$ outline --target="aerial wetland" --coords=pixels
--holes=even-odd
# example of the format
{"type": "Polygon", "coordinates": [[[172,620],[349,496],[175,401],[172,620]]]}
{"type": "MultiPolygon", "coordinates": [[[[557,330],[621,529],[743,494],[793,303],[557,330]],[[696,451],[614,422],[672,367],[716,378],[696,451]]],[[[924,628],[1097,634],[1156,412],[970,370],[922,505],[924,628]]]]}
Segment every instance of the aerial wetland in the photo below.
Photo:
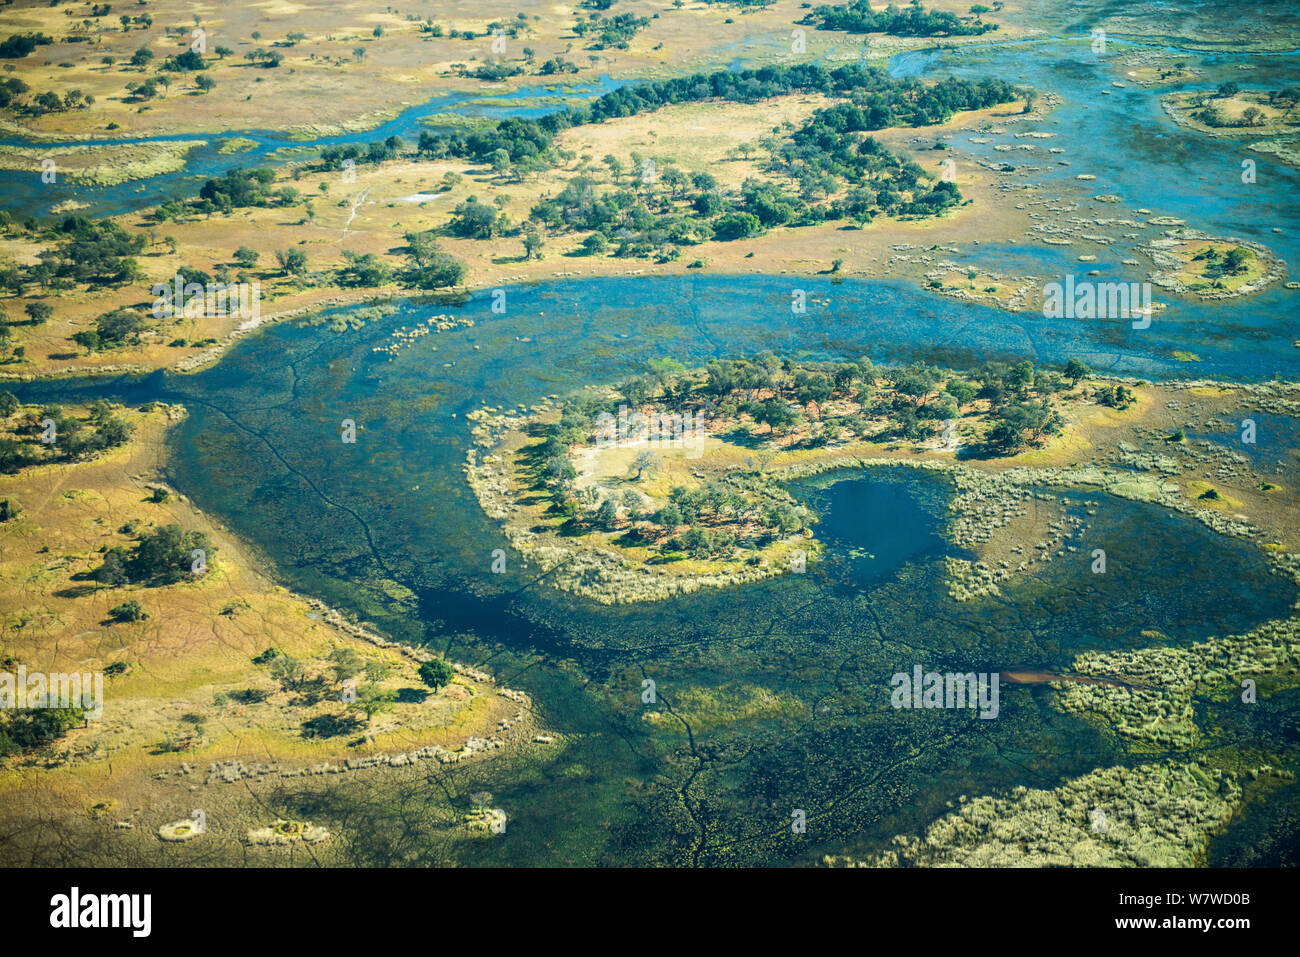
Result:
{"type": "MultiPolygon", "coordinates": [[[[109,105],[118,128],[77,132],[62,113],[3,126],[5,360],[0,536],[3,670],[102,672],[104,717],[50,727],[19,709],[0,730],[0,860],[7,864],[359,866],[1293,866],[1300,862],[1300,317],[1295,304],[1298,21],[1280,5],[1256,4],[1246,27],[1209,5],[1089,3],[1081,13],[1035,3],[949,4],[943,33],[895,33],[865,5],[753,4],[728,40],[719,4],[627,2],[657,15],[571,72],[540,11],[522,73],[484,79],[448,51],[432,78],[354,52],[347,68],[404,84],[401,103],[352,89],[337,111],[275,120],[261,100],[208,126],[109,105]],[[174,282],[258,283],[261,313],[252,318],[149,307],[174,282]],[[100,222],[134,264],[110,283],[81,270],[100,222]],[[29,164],[70,149],[78,172],[44,191],[29,164]]],[[[405,36],[397,17],[366,40],[405,36]]]]}

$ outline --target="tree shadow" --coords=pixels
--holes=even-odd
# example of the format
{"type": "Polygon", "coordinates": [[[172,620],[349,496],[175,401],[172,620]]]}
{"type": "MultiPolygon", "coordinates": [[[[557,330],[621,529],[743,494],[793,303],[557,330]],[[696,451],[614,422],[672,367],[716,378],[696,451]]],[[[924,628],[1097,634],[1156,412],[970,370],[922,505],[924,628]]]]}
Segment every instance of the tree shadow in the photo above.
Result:
{"type": "Polygon", "coordinates": [[[364,722],[356,716],[348,714],[344,715],[324,714],[305,720],[301,726],[302,736],[308,738],[332,738],[356,732],[364,727],[364,722]]]}
{"type": "Polygon", "coordinates": [[[56,597],[67,598],[79,598],[88,596],[94,594],[106,586],[97,583],[76,585],[58,590],[53,593],[56,597]]]}

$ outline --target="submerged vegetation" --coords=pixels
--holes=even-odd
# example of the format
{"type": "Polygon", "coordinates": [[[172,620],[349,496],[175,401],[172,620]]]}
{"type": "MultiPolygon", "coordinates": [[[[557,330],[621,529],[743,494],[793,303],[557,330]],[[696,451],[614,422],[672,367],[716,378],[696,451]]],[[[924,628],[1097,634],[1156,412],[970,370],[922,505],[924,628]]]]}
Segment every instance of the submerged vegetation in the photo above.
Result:
{"type": "Polygon", "coordinates": [[[1291,233],[1276,173],[1242,159],[1294,133],[1297,98],[1283,55],[1255,64],[1222,29],[1194,70],[1182,36],[1153,39],[1138,8],[1042,13],[1029,4],[865,0],[539,3],[490,14],[461,3],[455,17],[339,4],[222,9],[220,21],[141,0],[140,12],[26,3],[0,43],[0,109],[12,139],[0,158],[26,216],[0,211],[0,368],[16,382],[0,394],[0,668],[84,666],[114,680],[102,723],[76,708],[0,712],[4,862],[92,863],[740,865],[817,862],[887,866],[1203,866],[1224,829],[1246,838],[1270,788],[1291,793],[1261,830],[1281,843],[1294,819],[1297,537],[1293,459],[1300,433],[1283,290],[1224,315],[1202,302],[1147,325],[1024,319],[1038,276],[1005,276],[1069,258],[1160,285],[1207,300],[1278,286],[1285,267],[1257,235],[1291,233]],[[1235,149],[1197,182],[1220,219],[1248,192],[1256,205],[1237,239],[1193,235],[1189,190],[1142,175],[1157,150],[1126,126],[1146,72],[1170,87],[1165,110],[1192,131],[1177,142],[1235,149]],[[885,677],[918,665],[1004,675],[999,717],[891,709],[885,677]],[[259,286],[265,316],[163,315],[147,294],[156,283],[259,286]],[[1125,38],[1118,56],[1090,56],[1074,22],[1125,38]],[[190,423],[166,438],[185,409],[91,401],[144,395],[188,402],[190,423]],[[520,679],[538,705],[462,662],[520,679]],[[811,308],[787,312],[789,287],[817,287],[811,308]],[[224,45],[190,47],[190,19],[224,45]],[[1206,377],[1159,384],[1125,375],[1206,377]],[[181,816],[207,807],[214,828],[181,816]],[[1062,129],[1082,114],[1089,138],[1062,129]]]}

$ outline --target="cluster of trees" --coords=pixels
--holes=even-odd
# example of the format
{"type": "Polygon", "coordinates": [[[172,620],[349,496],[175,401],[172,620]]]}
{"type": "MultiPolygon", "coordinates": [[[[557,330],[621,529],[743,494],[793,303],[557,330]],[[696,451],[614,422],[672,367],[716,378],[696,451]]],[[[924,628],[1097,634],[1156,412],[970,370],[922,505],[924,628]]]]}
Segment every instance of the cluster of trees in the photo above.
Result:
{"type": "MultiPolygon", "coordinates": [[[[576,425],[562,418],[560,424],[548,426],[544,431],[542,441],[528,452],[530,470],[536,484],[548,489],[552,497],[555,509],[564,510],[578,474],[569,455],[569,445],[586,437],[581,421],[576,425]]],[[[572,414],[571,410],[565,409],[566,413],[572,414]]]]}
{"type": "Polygon", "coordinates": [[[290,205],[297,200],[297,193],[290,186],[273,195],[272,189],[275,179],[275,172],[267,167],[248,170],[233,168],[220,177],[208,179],[200,189],[199,197],[205,210],[218,209],[227,212],[234,208],[254,206],[269,206],[276,199],[283,205],[290,205]]]}
{"type": "Polygon", "coordinates": [[[422,233],[409,232],[405,235],[407,264],[399,273],[402,283],[413,288],[432,290],[460,285],[464,281],[465,267],[461,261],[440,248],[435,234],[430,230],[422,233]]]}
{"type": "MultiPolygon", "coordinates": [[[[46,407],[38,413],[25,414],[11,429],[14,435],[0,437],[0,472],[13,473],[28,465],[60,458],[69,461],[84,459],[101,451],[120,446],[129,440],[133,431],[132,426],[116,415],[107,403],[98,401],[91,406],[86,419],[78,419],[57,406],[46,407]],[[48,433],[48,422],[53,422],[53,442],[48,443],[42,440],[48,433]]],[[[7,419],[19,409],[18,400],[9,392],[0,392],[0,418],[7,419]]]]}
{"type": "MultiPolygon", "coordinates": [[[[465,271],[464,263],[439,248],[434,232],[406,234],[406,265],[396,271],[374,254],[344,253],[345,264],[336,271],[334,278],[338,285],[349,287],[369,287],[385,285],[396,278],[408,286],[421,289],[438,289],[462,284],[465,271]]],[[[272,170],[265,168],[247,170],[236,168],[204,184],[194,205],[201,211],[223,210],[251,206],[290,206],[302,200],[297,190],[288,186],[274,189],[275,176],[272,170]]],[[[392,136],[367,146],[356,144],[328,147],[321,151],[320,168],[332,170],[343,169],[345,162],[375,163],[394,158],[404,147],[401,137],[392,136]]],[[[285,276],[307,275],[308,266],[306,254],[297,248],[276,251],[276,261],[285,276]]],[[[259,255],[254,249],[243,247],[234,253],[234,262],[248,270],[256,264],[259,255]]],[[[182,215],[186,205],[173,201],[161,205],[155,214],[160,220],[182,215]]],[[[206,283],[212,278],[197,270],[189,270],[184,281],[206,283]]],[[[452,227],[453,234],[467,234],[458,231],[461,227],[452,227]]],[[[497,211],[489,207],[494,219],[497,211]]]]}
{"type": "Polygon", "coordinates": [[[553,232],[593,230],[582,246],[588,254],[600,254],[613,246],[617,256],[647,255],[658,249],[665,258],[676,258],[677,250],[665,248],[697,244],[712,239],[730,241],[752,237],[779,225],[799,226],[849,218],[866,223],[878,214],[932,216],[961,201],[955,184],[923,180],[924,170],[889,153],[868,136],[857,155],[870,161],[853,166],[851,188],[834,173],[846,171],[827,162],[827,155],[805,144],[775,156],[771,167],[798,179],[794,189],[753,177],[746,179],[738,191],[724,191],[709,172],[689,174],[669,165],[648,182],[638,176],[635,156],[630,180],[621,186],[617,177],[624,167],[614,156],[605,158],[614,177],[613,188],[605,188],[588,174],[573,178],[556,197],[544,199],[532,208],[528,220],[553,232]]]}
{"type": "MultiPolygon", "coordinates": [[[[594,413],[610,410],[605,401],[582,398],[565,406],[559,422],[545,427],[540,442],[526,450],[526,464],[535,487],[546,490],[552,501],[549,512],[564,519],[562,528],[566,534],[581,534],[589,530],[622,531],[628,542],[653,548],[665,561],[689,555],[700,559],[731,555],[736,548],[760,547],[805,529],[813,520],[811,513],[795,502],[788,492],[758,475],[737,475],[696,488],[673,486],[664,505],[651,511],[649,498],[630,487],[619,497],[603,496],[592,487],[575,489],[577,474],[569,452],[571,444],[589,442],[594,413]]],[[[657,456],[647,449],[631,464],[638,480],[657,471],[657,456]]],[[[671,389],[676,383],[658,376],[671,389]]]]}
{"type": "Polygon", "coordinates": [[[198,531],[184,531],[179,525],[171,524],[144,531],[137,538],[134,551],[129,552],[124,546],[114,546],[105,550],[102,565],[89,574],[92,579],[106,586],[137,584],[149,586],[161,586],[173,584],[189,578],[193,575],[195,551],[202,551],[204,565],[211,570],[216,550],[205,533],[198,531]]]}
{"type": "Polygon", "coordinates": [[[1222,108],[1212,103],[1208,103],[1200,109],[1194,112],[1193,116],[1208,126],[1216,128],[1235,127],[1247,128],[1264,125],[1265,115],[1263,111],[1254,105],[1243,109],[1241,116],[1235,119],[1229,117],[1222,108]]]}
{"type": "Polygon", "coordinates": [[[14,77],[0,78],[0,108],[12,107],[16,110],[32,116],[40,116],[50,113],[65,112],[70,110],[90,108],[96,100],[93,95],[84,93],[79,89],[71,89],[61,96],[54,92],[48,91],[37,94],[25,103],[19,99],[30,92],[31,88],[23,81],[14,77]]]}
{"type": "Polygon", "coordinates": [[[87,109],[95,103],[94,95],[84,93],[79,89],[73,89],[68,91],[61,97],[56,93],[48,91],[36,95],[24,109],[33,116],[39,116],[51,113],[64,112],[76,109],[87,109]]]}
{"type": "Polygon", "coordinates": [[[666,557],[680,552],[700,559],[727,556],[737,547],[760,547],[803,530],[814,522],[813,514],[805,507],[797,504],[777,486],[752,476],[745,478],[729,477],[725,482],[708,482],[694,489],[676,485],[670,490],[668,503],[647,517],[633,507],[628,508],[629,536],[637,540],[655,544],[666,557]]]}
{"type": "MultiPolygon", "coordinates": [[[[328,689],[351,684],[356,695],[347,702],[343,713],[319,715],[302,723],[303,737],[331,737],[356,731],[362,727],[362,722],[348,712],[364,711],[367,722],[377,714],[391,709],[397,700],[396,692],[382,688],[380,683],[391,675],[391,669],[387,663],[374,659],[367,660],[352,649],[336,647],[330,654],[326,673],[308,674],[307,664],[272,647],[253,659],[254,663],[269,666],[270,673],[284,691],[295,693],[299,704],[315,704],[324,698],[328,689]]],[[[264,701],[268,692],[251,689],[243,694],[264,701]]]]}
{"type": "Polygon", "coordinates": [[[1267,95],[1269,104],[1288,111],[1294,110],[1300,102],[1300,87],[1292,86],[1270,91],[1267,95]]]}
{"type": "MultiPolygon", "coordinates": [[[[301,703],[311,704],[321,700],[327,688],[341,689],[351,684],[354,696],[348,699],[343,714],[328,714],[315,717],[303,723],[304,737],[331,737],[361,729],[361,722],[347,713],[361,711],[368,723],[377,714],[388,711],[399,701],[399,692],[380,687],[393,673],[390,664],[375,658],[365,658],[351,648],[335,647],[329,655],[325,672],[309,676],[306,663],[271,647],[253,659],[254,663],[269,666],[270,674],[284,690],[297,694],[301,703]]],[[[418,670],[419,679],[435,692],[450,683],[455,677],[454,669],[445,659],[435,658],[421,664],[418,670]]]]}
{"type": "Polygon", "coordinates": [[[587,14],[587,19],[578,19],[574,27],[574,32],[577,36],[594,38],[589,49],[601,50],[612,47],[619,49],[627,49],[630,41],[638,32],[648,26],[650,22],[649,18],[636,16],[630,13],[617,14],[612,17],[604,16],[594,11],[587,14]]]}
{"type": "MultiPolygon", "coordinates": [[[[383,140],[365,144],[350,144],[326,147],[321,150],[319,168],[328,171],[342,170],[350,160],[354,165],[369,164],[377,164],[395,158],[402,150],[405,144],[400,136],[392,135],[383,140]]],[[[421,143],[425,141],[426,132],[421,134],[421,143]]]]}
{"type": "Polygon", "coordinates": [[[97,317],[93,329],[79,330],[70,337],[73,342],[90,352],[110,350],[140,343],[140,334],[147,327],[144,319],[139,313],[129,308],[122,307],[97,317]]]}
{"type": "Polygon", "coordinates": [[[447,226],[448,231],[453,235],[461,238],[480,239],[488,239],[497,234],[500,214],[494,206],[480,202],[476,196],[472,195],[455,207],[447,226]]]}
{"type": "MultiPolygon", "coordinates": [[[[201,54],[191,49],[179,54],[167,57],[159,67],[159,75],[128,84],[127,90],[134,100],[150,100],[171,86],[173,81],[168,74],[200,74],[195,77],[196,88],[203,92],[211,91],[217,83],[203,72],[207,69],[207,63],[201,54]]],[[[156,59],[154,52],[145,45],[133,52],[128,64],[143,71],[156,59]]],[[[280,61],[280,54],[257,51],[245,55],[250,61],[272,57],[275,62],[266,62],[266,66],[277,66],[280,61]]],[[[234,52],[228,48],[216,47],[216,53],[223,59],[234,52]]],[[[105,65],[111,65],[114,61],[112,57],[103,57],[105,65]]]]}
{"type": "MultiPolygon", "coordinates": [[[[821,30],[834,30],[855,33],[885,33],[890,35],[916,37],[980,35],[998,28],[997,24],[986,23],[978,18],[963,18],[952,13],[925,9],[919,0],[913,0],[907,8],[900,9],[891,3],[879,11],[873,10],[868,0],[854,0],[850,4],[817,6],[801,23],[814,24],[821,30]]],[[[972,7],[973,12],[987,12],[989,8],[981,6],[977,9],[972,7]]]]}
{"type": "Polygon", "coordinates": [[[508,78],[519,75],[524,72],[522,67],[509,63],[503,59],[489,57],[473,68],[466,65],[460,65],[458,72],[461,76],[470,77],[490,82],[501,82],[508,78]]]}
{"type": "MultiPolygon", "coordinates": [[[[810,419],[815,419],[820,425],[817,436],[804,440],[810,445],[819,445],[842,435],[846,426],[863,434],[868,426],[862,415],[826,418],[824,404],[832,399],[853,400],[855,407],[864,407],[875,391],[876,371],[868,359],[837,364],[801,365],[765,353],[753,359],[715,360],[707,365],[703,380],[695,384],[692,391],[712,409],[711,417],[724,420],[752,419],[755,431],[766,430],[774,439],[779,431],[789,440],[794,430],[810,419]]],[[[914,403],[906,403],[908,409],[914,408],[914,403]]]]}
{"type": "MultiPolygon", "coordinates": [[[[1200,109],[1193,112],[1192,116],[1209,126],[1217,128],[1232,127],[1256,127],[1265,125],[1267,118],[1263,110],[1254,105],[1246,107],[1237,119],[1230,118],[1220,106],[1213,102],[1214,99],[1225,99],[1234,97],[1241,92],[1239,85],[1232,80],[1220,85],[1212,97],[1204,96],[1200,97],[1200,109]]],[[[1288,115],[1300,101],[1300,88],[1288,87],[1268,92],[1267,98],[1270,105],[1287,111],[1288,115]]]]}
{"type": "Polygon", "coordinates": [[[0,757],[14,757],[47,749],[59,738],[68,731],[83,724],[85,717],[84,709],[77,708],[0,709],[0,757]]]}
{"type": "Polygon", "coordinates": [[[29,92],[30,88],[24,81],[14,77],[0,78],[0,108],[7,108],[17,100],[17,98],[29,92]]]}
{"type": "Polygon", "coordinates": [[[189,210],[203,214],[210,214],[216,211],[229,212],[235,208],[250,207],[290,207],[304,201],[298,190],[291,186],[275,187],[275,172],[269,168],[233,168],[221,176],[208,179],[202,186],[196,199],[188,201],[173,199],[165,200],[151,214],[156,223],[181,219],[189,210]]]}
{"type": "Polygon", "coordinates": [[[201,54],[191,49],[180,54],[166,58],[160,69],[172,72],[187,72],[198,71],[206,69],[206,64],[201,54]]]}
{"type": "MultiPolygon", "coordinates": [[[[817,113],[783,143],[774,144],[769,168],[799,181],[803,219],[850,219],[868,223],[876,214],[932,216],[961,201],[956,184],[931,180],[917,163],[903,160],[883,147],[874,137],[855,135],[894,122],[890,105],[877,95],[866,102],[845,103],[817,113]],[[823,197],[844,188],[844,195],[832,202],[817,202],[823,197]]],[[[946,111],[947,107],[935,98],[935,108],[946,111]]],[[[980,98],[960,96],[958,101],[984,100],[980,98]]],[[[1003,94],[998,90],[989,95],[998,100],[1003,94]]]]}
{"type": "MultiPolygon", "coordinates": [[[[606,156],[611,182],[604,185],[588,172],[571,179],[557,196],[543,199],[530,211],[530,223],[553,232],[593,231],[582,246],[588,254],[600,254],[613,247],[616,255],[678,257],[678,247],[715,239],[740,240],[780,225],[801,225],[848,218],[864,223],[877,214],[929,216],[961,201],[956,185],[930,180],[918,164],[901,160],[864,133],[898,124],[919,125],[942,122],[957,111],[982,108],[1018,97],[1017,89],[999,79],[972,83],[951,78],[931,87],[911,81],[894,81],[873,70],[853,66],[830,71],[815,65],[697,76],[614,91],[585,106],[538,119],[509,118],[486,130],[445,135],[422,134],[418,152],[429,156],[463,155],[518,174],[545,165],[555,133],[567,126],[657,108],[668,103],[716,97],[745,100],[801,89],[852,95],[851,101],[818,112],[784,140],[773,136],[763,143],[772,155],[768,168],[798,184],[791,189],[757,179],[747,180],[739,192],[724,192],[710,173],[687,174],[670,165],[661,170],[634,153],[629,171],[617,157],[606,156]]],[[[496,211],[484,204],[459,207],[450,225],[454,234],[482,238],[495,234],[496,211]]]]}
{"type": "MultiPolygon", "coordinates": [[[[974,455],[1011,455],[1060,432],[1064,424],[1055,397],[1077,386],[1090,372],[1078,359],[1059,370],[1037,368],[1032,361],[988,362],[963,374],[921,363],[879,369],[867,357],[845,362],[797,363],[767,353],[751,358],[713,360],[699,374],[670,361],[654,363],[618,387],[618,402],[588,395],[564,406],[559,421],[543,428],[539,441],[525,449],[523,462],[535,488],[544,489],[551,499],[550,513],[564,519],[561,529],[572,535],[595,529],[624,533],[626,541],[655,549],[663,561],[686,555],[702,558],[733,554],[736,548],[759,546],[806,529],[813,517],[761,471],[735,473],[696,488],[675,486],[658,509],[634,487],[617,497],[590,487],[579,489],[570,447],[591,441],[595,417],[620,405],[642,410],[652,399],[677,409],[703,409],[714,431],[732,424],[743,436],[746,419],[751,440],[783,433],[787,447],[814,447],[855,436],[872,441],[923,440],[961,417],[978,416],[984,420],[983,441],[970,448],[974,455]],[[796,444],[793,435],[803,424],[811,425],[796,444]]],[[[1136,399],[1130,389],[1120,385],[1099,387],[1094,394],[1099,403],[1123,408],[1136,399]]],[[[658,470],[658,456],[644,449],[630,465],[635,481],[658,470]]]]}
{"type": "Polygon", "coordinates": [[[557,55],[543,62],[539,69],[539,75],[546,76],[577,73],[579,69],[577,65],[557,55]]]}
{"type": "MultiPolygon", "coordinates": [[[[1039,370],[1028,360],[1010,364],[989,362],[965,375],[923,364],[878,369],[866,358],[843,363],[797,364],[766,353],[753,359],[710,361],[701,380],[682,379],[665,393],[676,403],[700,403],[709,409],[710,421],[751,419],[755,435],[782,433],[789,444],[794,432],[807,422],[816,424],[797,445],[814,447],[854,435],[874,441],[897,439],[920,441],[940,431],[941,424],[971,413],[975,400],[988,400],[986,453],[1010,454],[1059,430],[1062,422],[1051,398],[1088,373],[1077,361],[1066,367],[1065,374],[1039,370]],[[839,412],[828,414],[827,403],[836,403],[839,412]]],[[[647,387],[642,382],[623,391],[640,397],[647,387]]]]}
{"type": "Polygon", "coordinates": [[[345,265],[336,272],[336,284],[348,288],[365,288],[381,286],[392,280],[392,270],[372,253],[362,254],[344,250],[345,265]]]}
{"type": "Polygon", "coordinates": [[[277,51],[261,49],[257,49],[244,54],[244,59],[251,64],[260,63],[263,68],[277,68],[283,61],[283,55],[277,51]]]}
{"type": "Polygon", "coordinates": [[[11,59],[19,59],[25,57],[34,51],[39,45],[49,45],[54,42],[53,38],[38,32],[19,35],[12,35],[0,42],[0,58],[11,59]]]}
{"type": "Polygon", "coordinates": [[[495,150],[504,149],[513,164],[547,151],[556,135],[564,129],[652,111],[668,105],[714,99],[746,103],[790,93],[818,93],[830,96],[879,94],[888,110],[877,114],[881,125],[861,127],[879,129],[891,124],[922,125],[945,121],[955,111],[1006,102],[1018,96],[1016,89],[1003,81],[990,79],[975,83],[953,79],[929,88],[913,79],[895,80],[879,69],[855,65],[829,69],[815,63],[703,74],[622,87],[590,102],[538,118],[508,118],[490,129],[467,133],[453,132],[437,137],[445,143],[437,146],[430,142],[430,155],[454,155],[488,163],[495,150]]]}
{"type": "Polygon", "coordinates": [[[117,223],[106,220],[95,220],[73,215],[60,220],[47,234],[55,244],[39,253],[38,263],[27,268],[22,278],[24,282],[33,281],[45,288],[64,286],[73,283],[84,283],[92,287],[136,282],[143,274],[135,257],[142,253],[148,244],[145,235],[129,233],[117,223]]]}
{"type": "Polygon", "coordinates": [[[1102,405],[1120,410],[1124,410],[1137,401],[1137,398],[1133,391],[1122,385],[1111,386],[1101,386],[1096,389],[1095,394],[1096,401],[1102,405]]]}
{"type": "Polygon", "coordinates": [[[1057,372],[1039,370],[1029,359],[1010,364],[994,362],[986,363],[975,371],[973,378],[978,387],[973,398],[989,400],[987,423],[983,453],[993,455],[1014,454],[1062,430],[1063,420],[1053,401],[1055,395],[1071,388],[1064,380],[1072,377],[1076,380],[1086,374],[1086,368],[1077,362],[1066,367],[1064,376],[1057,372]]]}
{"type": "Polygon", "coordinates": [[[1224,250],[1214,246],[1210,246],[1193,257],[1193,262],[1206,262],[1205,274],[1212,279],[1228,275],[1238,275],[1252,262],[1256,259],[1255,253],[1248,248],[1239,246],[1224,250]]]}

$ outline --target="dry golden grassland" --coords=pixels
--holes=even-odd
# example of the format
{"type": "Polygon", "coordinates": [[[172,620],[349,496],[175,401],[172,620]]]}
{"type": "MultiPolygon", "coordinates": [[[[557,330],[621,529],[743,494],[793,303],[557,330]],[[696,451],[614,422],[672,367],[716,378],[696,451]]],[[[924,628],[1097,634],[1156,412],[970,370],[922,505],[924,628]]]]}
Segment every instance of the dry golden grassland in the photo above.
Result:
{"type": "MultiPolygon", "coordinates": [[[[731,5],[688,2],[677,8],[670,0],[625,0],[602,15],[626,13],[651,19],[625,49],[592,49],[592,40],[573,33],[578,4],[548,0],[425,0],[386,9],[361,0],[274,0],[253,4],[151,0],[142,6],[114,5],[108,17],[90,17],[91,3],[50,6],[36,0],[22,0],[5,9],[6,34],[42,32],[59,41],[7,65],[36,92],[80,90],[95,97],[93,108],[19,120],[22,127],[46,136],[72,138],[273,129],[309,136],[374,127],[404,109],[446,92],[501,93],[519,88],[593,81],[604,75],[637,80],[723,68],[738,57],[777,63],[819,58],[858,62],[865,38],[804,27],[806,50],[795,53],[792,32],[808,8],[795,0],[778,0],[769,7],[745,12],[731,5]],[[169,74],[174,84],[161,96],[143,103],[128,95],[125,87],[155,74],[164,57],[189,50],[196,28],[203,28],[213,91],[199,93],[192,74],[169,74]],[[459,67],[474,68],[489,59],[502,59],[525,72],[500,82],[461,77],[459,67]],[[493,23],[524,25],[516,37],[505,37],[505,52],[494,53],[488,27],[493,23]],[[541,64],[557,55],[580,68],[577,74],[539,76],[541,64]],[[282,65],[269,69],[244,58],[258,49],[281,53],[282,65]],[[154,62],[144,70],[128,65],[133,53],[143,45],[155,52],[154,62]],[[118,15],[150,16],[153,24],[123,30],[118,15]],[[442,38],[420,31],[426,20],[443,28],[442,38]],[[449,37],[451,29],[474,32],[473,39],[449,37]],[[218,59],[218,45],[233,52],[218,59]]],[[[935,44],[935,39],[874,36],[865,46],[875,60],[904,49],[935,44]]],[[[1015,15],[1021,5],[1016,2],[985,18],[1000,24],[998,39],[1019,36],[1015,15]]],[[[964,0],[936,0],[926,6],[965,15],[970,5],[964,0]]],[[[988,39],[973,37],[937,41],[954,44],[988,39]]]]}
{"type": "Polygon", "coordinates": [[[289,766],[438,745],[454,751],[470,736],[485,735],[520,708],[489,681],[458,675],[450,684],[420,700],[408,690],[406,699],[342,736],[308,738],[302,732],[303,722],[323,715],[348,715],[327,660],[334,649],[348,649],[387,673],[375,681],[384,690],[423,689],[415,660],[393,647],[380,647],[328,622],[319,607],[273,583],[249,549],[174,492],[164,503],[151,502],[150,489],[157,486],[169,409],[118,411],[137,431],[129,443],[86,463],[41,465],[0,478],[0,497],[22,506],[19,516],[0,525],[0,643],[4,657],[33,671],[86,673],[124,662],[128,672],[105,677],[103,716],[55,742],[67,761],[52,769],[11,758],[0,772],[0,794],[54,778],[83,797],[85,807],[115,789],[136,790],[144,780],[185,760],[201,767],[218,760],[275,761],[289,766]],[[171,524],[205,532],[216,549],[214,564],[202,578],[165,586],[100,586],[83,575],[102,564],[102,549],[134,540],[122,529],[129,521],[139,530],[171,524]],[[267,666],[251,660],[271,647],[302,662],[309,677],[326,676],[316,695],[284,689],[267,666]],[[138,622],[111,623],[109,609],[134,598],[149,616],[138,622]]]}

